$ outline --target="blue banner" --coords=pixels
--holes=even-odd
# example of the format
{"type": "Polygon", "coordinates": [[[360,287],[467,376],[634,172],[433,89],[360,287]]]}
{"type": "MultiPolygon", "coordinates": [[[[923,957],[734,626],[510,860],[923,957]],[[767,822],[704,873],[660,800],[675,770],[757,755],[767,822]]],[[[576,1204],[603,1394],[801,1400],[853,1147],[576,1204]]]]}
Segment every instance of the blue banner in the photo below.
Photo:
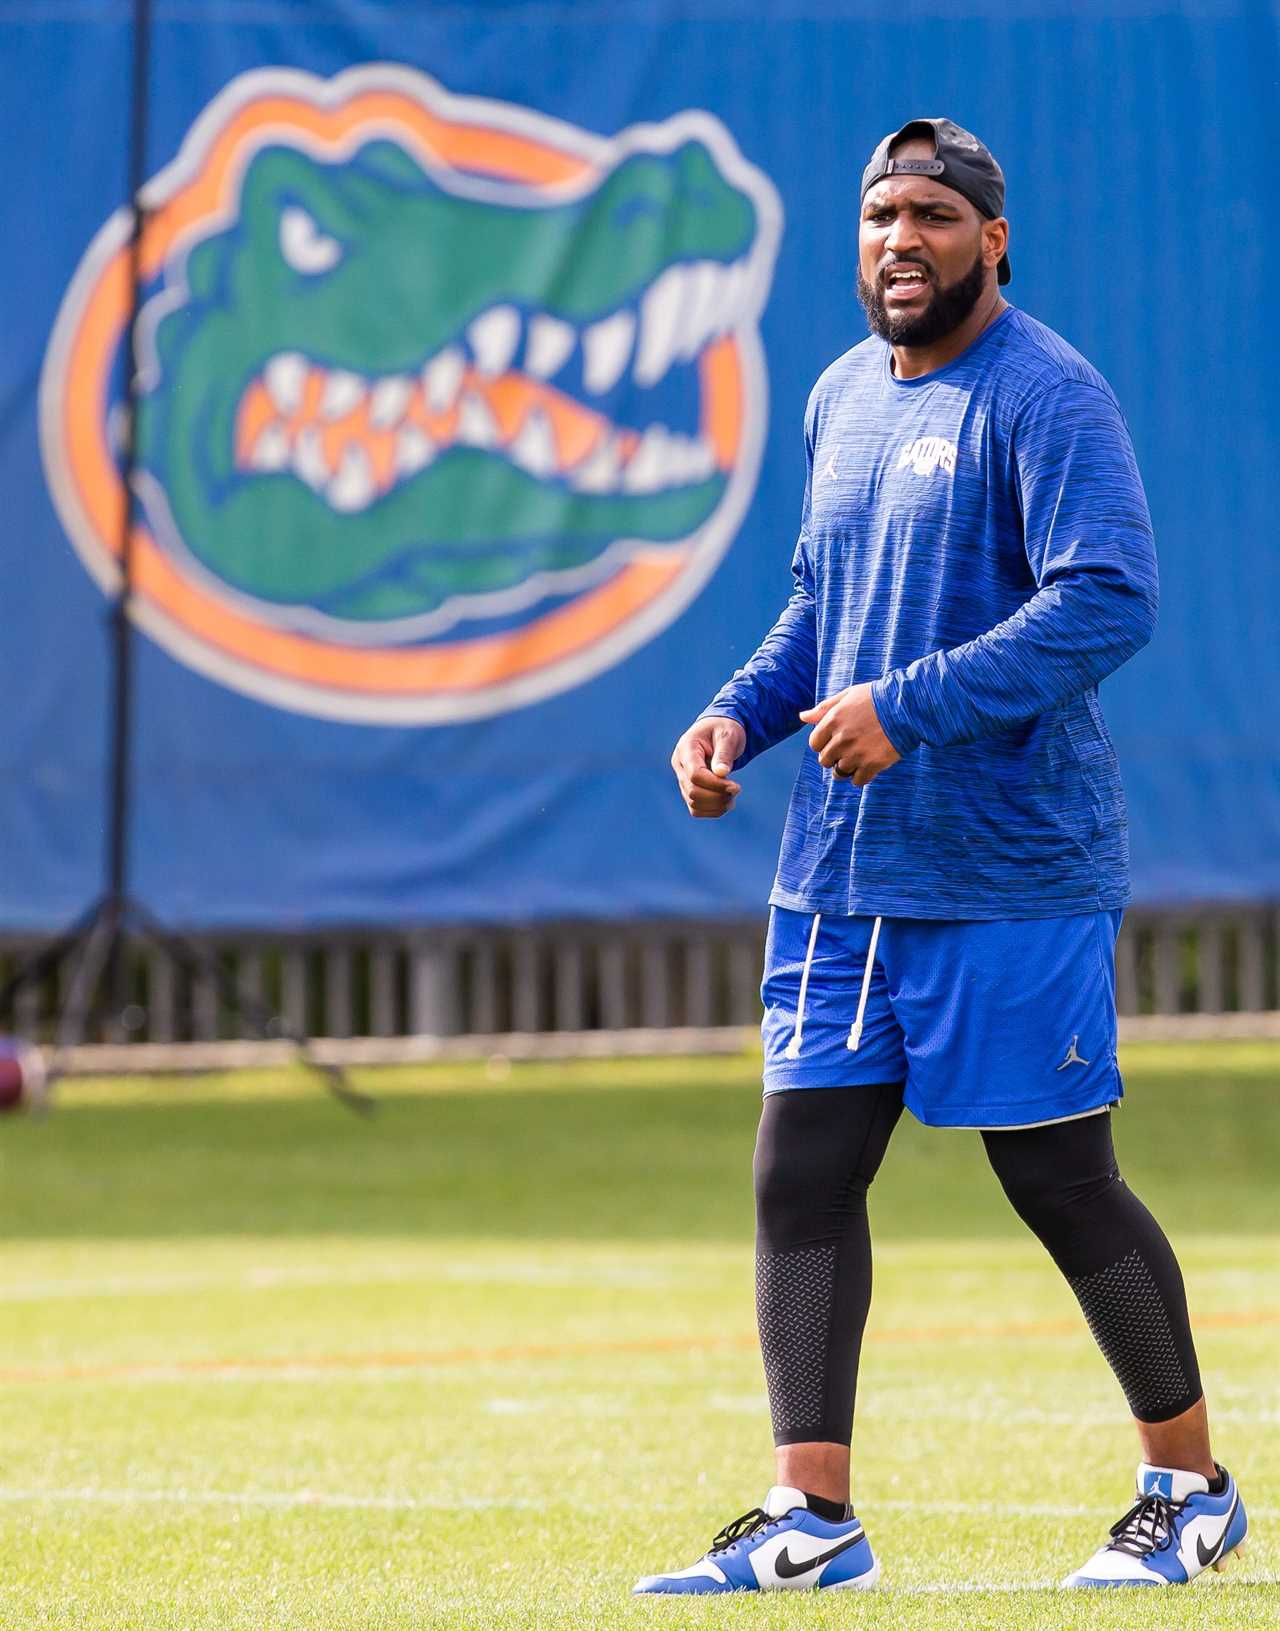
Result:
{"type": "MultiPolygon", "coordinates": [[[[876,139],[914,114],[946,114],[982,135],[1007,171],[1015,302],[1063,333],[1109,377],[1129,417],[1156,524],[1164,593],[1158,638],[1102,691],[1130,799],[1135,891],[1147,904],[1280,896],[1279,584],[1269,502],[1277,392],[1263,280],[1280,240],[1261,180],[1280,56],[1274,10],[1246,4],[852,4],[433,4],[156,1],[151,72],[131,558],[137,632],[130,869],[133,892],[169,922],[206,927],[744,913],[763,905],[800,738],[749,767],[737,809],[722,823],[689,820],[667,765],[672,741],[768,627],[785,598],[803,481],[801,415],[813,379],[866,331],[853,291],[857,176],[876,139]]],[[[3,659],[0,927],[51,930],[82,909],[101,885],[110,676],[105,614],[120,571],[128,262],[129,5],[0,0],[11,253],[0,266],[0,445],[9,605],[3,659]]]]}

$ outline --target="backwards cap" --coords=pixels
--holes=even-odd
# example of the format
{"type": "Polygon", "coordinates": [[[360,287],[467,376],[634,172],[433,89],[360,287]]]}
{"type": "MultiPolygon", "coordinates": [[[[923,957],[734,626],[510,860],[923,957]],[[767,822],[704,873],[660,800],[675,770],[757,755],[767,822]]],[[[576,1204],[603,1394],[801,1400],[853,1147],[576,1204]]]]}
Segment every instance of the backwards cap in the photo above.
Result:
{"type": "MultiPolygon", "coordinates": [[[[934,177],[943,185],[963,195],[986,219],[994,219],[1004,214],[1005,182],[1002,170],[990,152],[976,137],[947,118],[921,118],[912,120],[880,141],[862,175],[861,198],[878,182],[892,175],[920,175],[934,177]],[[914,137],[921,137],[934,142],[933,159],[903,159],[890,157],[893,147],[914,137]]],[[[996,268],[999,285],[1008,284],[1012,274],[1007,253],[996,268]]]]}

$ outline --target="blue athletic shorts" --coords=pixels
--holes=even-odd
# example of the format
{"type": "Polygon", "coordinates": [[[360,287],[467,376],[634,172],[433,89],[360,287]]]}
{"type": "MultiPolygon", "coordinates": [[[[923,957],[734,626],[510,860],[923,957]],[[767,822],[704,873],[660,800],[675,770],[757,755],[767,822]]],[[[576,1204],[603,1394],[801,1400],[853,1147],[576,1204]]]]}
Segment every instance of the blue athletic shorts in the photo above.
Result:
{"type": "Polygon", "coordinates": [[[956,921],[816,915],[775,907],[771,911],[763,984],[764,1092],[903,1081],[906,1107],[927,1125],[984,1128],[1027,1126],[1084,1114],[1120,1100],[1123,1090],[1116,1057],[1114,948],[1123,913],[1116,911],[1037,920],[956,921]],[[874,926],[881,924],[866,979],[874,926]],[[866,984],[860,1036],[854,1029],[866,984]]]}

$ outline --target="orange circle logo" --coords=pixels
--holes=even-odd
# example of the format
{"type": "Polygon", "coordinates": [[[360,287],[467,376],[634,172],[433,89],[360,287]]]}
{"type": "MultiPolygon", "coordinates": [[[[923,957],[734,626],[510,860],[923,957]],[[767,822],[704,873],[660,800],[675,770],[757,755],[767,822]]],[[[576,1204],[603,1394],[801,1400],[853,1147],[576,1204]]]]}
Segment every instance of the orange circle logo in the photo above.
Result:
{"type": "MultiPolygon", "coordinates": [[[[233,81],[194,123],[175,161],[148,183],[142,248],[134,563],[134,617],[171,654],[215,680],[287,710],[368,722],[439,722],[484,716],[565,690],[612,665],[667,626],[705,582],[742,520],[758,474],[768,402],[758,319],[767,294],[783,218],[775,191],[712,116],[694,110],[605,139],[512,104],[452,96],[418,71],[379,63],[324,80],[286,69],[255,70],[233,81]]],[[[41,439],[50,490],[76,550],[105,590],[117,586],[124,499],[119,460],[129,212],[121,209],[98,232],[69,287],[50,341],[41,383],[41,439]]]]}

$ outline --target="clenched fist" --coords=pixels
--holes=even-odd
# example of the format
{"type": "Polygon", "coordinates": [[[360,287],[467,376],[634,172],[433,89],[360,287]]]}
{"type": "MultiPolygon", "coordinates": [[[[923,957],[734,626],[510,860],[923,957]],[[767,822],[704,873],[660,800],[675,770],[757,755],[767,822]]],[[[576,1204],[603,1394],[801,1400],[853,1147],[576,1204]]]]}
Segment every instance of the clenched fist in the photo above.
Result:
{"type": "Polygon", "coordinates": [[[850,779],[859,787],[867,785],[877,775],[899,761],[901,756],[882,728],[871,697],[871,684],[863,683],[845,689],[826,698],[799,714],[800,720],[814,725],[808,744],[817,753],[820,763],[840,779],[850,779]]]}
{"type": "Polygon", "coordinates": [[[698,818],[717,818],[731,809],[741,789],[739,784],[728,779],[730,772],[746,746],[746,735],[742,726],[728,717],[716,716],[697,720],[677,742],[671,760],[683,798],[692,815],[698,818]]]}

